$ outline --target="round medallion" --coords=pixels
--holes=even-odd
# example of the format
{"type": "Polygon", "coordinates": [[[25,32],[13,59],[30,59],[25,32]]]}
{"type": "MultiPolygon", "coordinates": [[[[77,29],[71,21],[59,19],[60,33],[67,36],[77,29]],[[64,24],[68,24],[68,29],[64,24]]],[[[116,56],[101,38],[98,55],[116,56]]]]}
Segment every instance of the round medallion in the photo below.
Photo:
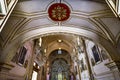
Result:
{"type": "Polygon", "coordinates": [[[49,16],[52,20],[57,21],[63,21],[67,20],[70,16],[70,11],[69,7],[65,4],[61,3],[54,3],[56,4],[52,4],[49,8],[48,10],[49,16]]]}

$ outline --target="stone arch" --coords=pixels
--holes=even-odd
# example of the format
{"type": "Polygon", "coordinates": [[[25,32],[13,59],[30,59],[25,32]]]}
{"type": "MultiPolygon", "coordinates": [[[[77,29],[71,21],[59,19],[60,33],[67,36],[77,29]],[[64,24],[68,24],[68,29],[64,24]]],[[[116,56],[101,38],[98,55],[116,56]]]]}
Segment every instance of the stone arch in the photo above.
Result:
{"type": "Polygon", "coordinates": [[[19,37],[17,37],[13,40],[12,40],[10,44],[8,44],[8,45],[3,52],[3,55],[1,57],[5,56],[3,57],[7,56],[7,58],[3,59],[4,58],[0,58],[2,59],[1,61],[5,60],[6,61],[10,61],[11,57],[12,59],[12,54],[10,53],[14,53],[16,51],[16,47],[17,47],[24,43],[25,41],[36,38],[36,37],[48,35],[59,34],[63,34],[61,33],[68,34],[72,34],[88,38],[88,39],[92,40],[96,43],[99,43],[100,44],[106,49],[113,60],[118,60],[119,62],[120,57],[118,56],[118,52],[119,53],[116,49],[112,44],[112,43],[100,35],[95,33],[91,31],[86,30],[72,27],[62,26],[55,26],[51,27],[47,27],[33,30],[27,32],[23,34],[19,35],[19,37]],[[13,50],[11,49],[14,48],[13,50]],[[11,50],[13,51],[8,51],[11,50]]]}

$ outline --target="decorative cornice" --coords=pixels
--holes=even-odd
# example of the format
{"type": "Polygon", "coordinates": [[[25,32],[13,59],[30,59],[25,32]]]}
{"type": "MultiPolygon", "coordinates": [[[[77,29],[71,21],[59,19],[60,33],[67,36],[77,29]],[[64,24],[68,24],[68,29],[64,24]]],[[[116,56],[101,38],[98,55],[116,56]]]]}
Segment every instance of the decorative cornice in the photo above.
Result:
{"type": "Polygon", "coordinates": [[[114,61],[116,62],[112,62],[105,64],[105,65],[112,70],[117,69],[120,71],[120,61],[114,61]]]}
{"type": "Polygon", "coordinates": [[[28,13],[19,11],[13,11],[13,13],[12,14],[17,16],[26,17],[34,17],[41,16],[45,16],[47,13],[47,11],[41,11],[32,13],[28,13]]]}
{"type": "Polygon", "coordinates": [[[14,66],[8,63],[0,63],[0,71],[4,71],[2,72],[6,71],[11,70],[14,66]]]}

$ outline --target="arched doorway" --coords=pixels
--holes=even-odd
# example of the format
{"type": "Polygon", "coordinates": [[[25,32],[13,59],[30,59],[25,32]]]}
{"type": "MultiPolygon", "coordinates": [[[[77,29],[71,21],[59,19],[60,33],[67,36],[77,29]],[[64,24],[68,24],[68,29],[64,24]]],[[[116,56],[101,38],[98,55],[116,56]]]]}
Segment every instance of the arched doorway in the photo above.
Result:
{"type": "Polygon", "coordinates": [[[53,79],[58,80],[69,80],[69,65],[62,59],[57,59],[59,60],[55,60],[52,65],[51,68],[51,73],[50,71],[51,79],[51,80],[55,80],[53,79]]]}
{"type": "Polygon", "coordinates": [[[70,64],[72,64],[71,60],[71,56],[70,55],[67,51],[62,49],[61,50],[57,49],[59,50],[55,50],[50,53],[49,58],[47,62],[49,63],[49,68],[50,80],[68,80],[70,79],[69,75],[70,77],[70,69],[72,65],[70,64]]]}

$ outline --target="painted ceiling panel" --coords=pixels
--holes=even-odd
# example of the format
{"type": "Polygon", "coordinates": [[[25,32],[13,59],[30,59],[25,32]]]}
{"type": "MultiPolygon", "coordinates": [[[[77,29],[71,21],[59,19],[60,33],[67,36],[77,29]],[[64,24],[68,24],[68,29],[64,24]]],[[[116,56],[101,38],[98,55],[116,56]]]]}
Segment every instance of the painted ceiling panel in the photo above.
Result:
{"type": "Polygon", "coordinates": [[[72,17],[70,20],[63,24],[65,24],[74,25],[80,28],[82,27],[83,28],[93,29],[94,30],[99,31],[94,25],[94,23],[93,25],[90,21],[89,23],[89,19],[85,19],[76,17],[72,17]]]}
{"type": "Polygon", "coordinates": [[[21,28],[24,30],[29,28],[33,28],[41,26],[44,27],[44,25],[53,24],[55,23],[53,23],[46,17],[42,18],[32,19],[30,22],[26,23],[25,27],[21,28]]]}
{"type": "MultiPolygon", "coordinates": [[[[105,32],[104,26],[100,24],[102,23],[97,22],[96,18],[98,19],[100,18],[106,26],[113,34],[115,36],[120,32],[120,28],[119,27],[120,23],[118,19],[113,18],[109,18],[110,16],[107,15],[107,12],[105,12],[103,11],[107,10],[111,10],[107,7],[107,4],[99,2],[92,0],[61,0],[62,2],[66,4],[72,9],[70,19],[64,22],[63,22],[59,24],[64,25],[68,27],[74,27],[81,28],[87,30],[88,28],[91,32],[95,31],[103,33],[103,29],[105,32]],[[106,14],[106,15],[103,16],[103,14],[106,14]],[[106,18],[102,18],[104,17],[108,17],[106,18]],[[92,16],[89,15],[93,14],[92,15],[92,16]],[[93,16],[96,15],[98,16],[93,16]],[[101,29],[102,27],[102,31],[101,29]]],[[[34,30],[35,28],[39,30],[38,28],[42,28],[47,26],[48,28],[48,24],[50,26],[56,26],[60,23],[59,22],[55,22],[50,19],[48,19],[48,15],[47,11],[45,11],[49,6],[51,4],[57,2],[59,2],[59,0],[21,0],[23,1],[19,1],[15,8],[13,13],[10,15],[15,17],[9,18],[3,30],[2,34],[4,34],[4,39],[6,39],[6,38],[10,32],[13,33],[14,32],[16,35],[13,36],[16,36],[23,31],[24,31],[24,33],[30,30],[34,30]],[[12,31],[16,28],[17,28],[20,27],[18,28],[20,29],[16,31],[12,31]],[[37,12],[41,12],[36,14],[33,14],[37,12]],[[21,21],[21,19],[26,19],[23,21],[21,21]],[[28,15],[24,15],[27,13],[28,13],[28,15]],[[19,25],[18,27],[18,25],[15,24],[19,24],[19,25]],[[43,14],[44,13],[46,14],[43,14]],[[9,27],[11,28],[8,28],[9,27]]],[[[109,14],[110,13],[112,12],[108,12],[109,14]]],[[[36,31],[35,34],[37,31],[36,29],[36,31]]],[[[88,34],[90,33],[85,33],[88,34]]],[[[31,32],[30,34],[32,34],[31,32]]],[[[12,35],[14,34],[10,34],[12,35]]],[[[34,34],[34,31],[33,32],[34,34]]],[[[105,36],[106,38],[106,35],[105,36]]]]}
{"type": "Polygon", "coordinates": [[[91,1],[87,1],[81,0],[83,1],[78,0],[74,1],[74,0],[69,1],[69,0],[66,1],[69,2],[69,3],[71,6],[73,10],[87,12],[93,12],[101,10],[108,9],[107,5],[102,3],[103,4],[101,4],[97,2],[91,1]],[[79,6],[78,7],[78,5],[79,5],[79,6]]]}
{"type": "MultiPolygon", "coordinates": [[[[81,0],[69,0],[71,1],[67,0],[65,0],[61,2],[68,4],[67,5],[71,6],[73,10],[87,12],[92,12],[101,10],[108,9],[107,5],[103,3],[101,4],[97,2],[92,1],[88,1],[88,0],[87,1],[81,0]]],[[[50,4],[51,3],[56,1],[52,0],[36,0],[32,1],[26,0],[28,1],[22,1],[18,3],[14,10],[19,11],[30,13],[33,12],[31,13],[36,12],[45,11],[48,7],[50,4]]],[[[58,0],[56,3],[59,2],[58,0]]]]}
{"type": "Polygon", "coordinates": [[[118,18],[101,18],[102,21],[112,33],[114,36],[115,38],[118,34],[119,32],[120,34],[120,20],[119,22],[118,18]]]}
{"type": "Polygon", "coordinates": [[[54,0],[37,0],[31,1],[27,0],[25,1],[19,2],[15,8],[16,11],[27,12],[27,13],[36,12],[45,11],[49,3],[53,1],[54,0]]]}
{"type": "Polygon", "coordinates": [[[17,26],[24,18],[19,17],[15,17],[11,16],[8,20],[6,24],[5,23],[5,28],[4,26],[2,33],[1,31],[2,37],[4,40],[9,36],[7,35],[10,35],[14,30],[15,32],[16,27],[17,28],[19,27],[17,26]]]}
{"type": "Polygon", "coordinates": [[[23,31],[28,29],[32,29],[44,27],[47,25],[48,26],[52,24],[55,24],[53,23],[46,17],[43,18],[39,18],[33,19],[25,23],[26,24],[22,26],[18,32],[17,30],[17,33],[21,32],[22,29],[23,31]]]}

